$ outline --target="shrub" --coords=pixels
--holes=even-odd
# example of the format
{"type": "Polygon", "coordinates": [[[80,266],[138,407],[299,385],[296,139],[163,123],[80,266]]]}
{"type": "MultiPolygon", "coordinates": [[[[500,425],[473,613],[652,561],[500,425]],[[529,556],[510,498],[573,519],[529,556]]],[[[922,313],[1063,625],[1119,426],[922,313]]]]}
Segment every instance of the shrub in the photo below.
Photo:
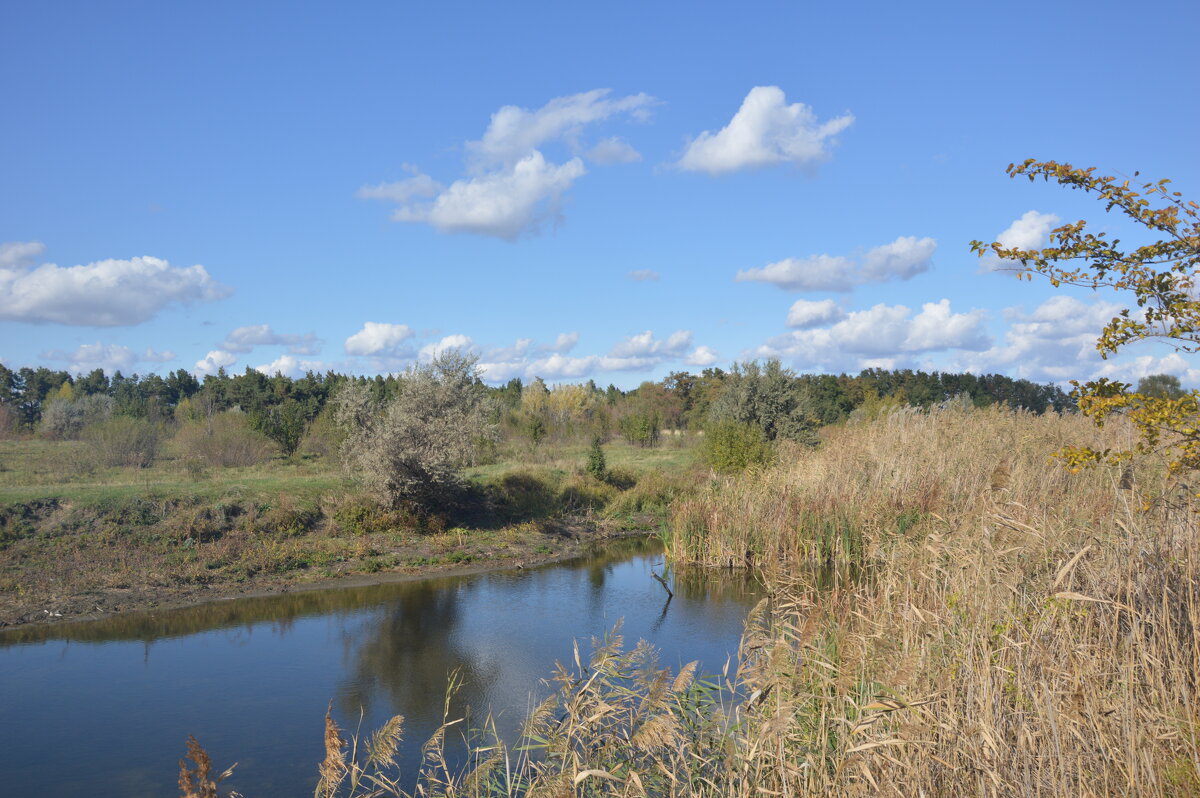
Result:
{"type": "Polygon", "coordinates": [[[238,412],[229,411],[212,416],[206,421],[191,421],[181,426],[175,438],[176,445],[191,458],[212,467],[243,467],[255,465],[269,458],[274,450],[273,444],[262,434],[252,429],[244,415],[238,412]]]}
{"type": "Polygon", "coordinates": [[[20,415],[18,411],[8,403],[0,402],[0,440],[5,440],[16,436],[20,422],[20,415]]]}
{"type": "Polygon", "coordinates": [[[281,403],[253,415],[250,421],[256,429],[277,444],[285,457],[293,455],[299,448],[307,430],[309,417],[305,406],[293,398],[288,398],[281,403]]]}
{"type": "Polygon", "coordinates": [[[702,461],[712,469],[719,472],[730,472],[743,470],[752,465],[766,464],[771,458],[772,450],[761,428],[752,424],[739,423],[732,421],[719,421],[709,424],[699,451],[702,461]]]}
{"type": "Polygon", "coordinates": [[[413,367],[400,380],[399,395],[381,407],[371,399],[368,387],[359,381],[346,384],[336,398],[337,420],[348,433],[340,452],[347,471],[381,502],[394,507],[407,505],[421,512],[439,511],[457,505],[463,493],[461,470],[473,462],[480,442],[496,438],[496,428],[482,382],[477,378],[476,359],[453,349],[436,357],[431,363],[413,367]]]}
{"type": "Polygon", "coordinates": [[[605,479],[607,471],[606,461],[601,444],[600,437],[595,437],[592,442],[586,466],[586,471],[594,478],[602,481],[605,479]]]}
{"type": "Polygon", "coordinates": [[[332,407],[326,407],[313,421],[309,426],[301,446],[301,452],[320,458],[336,457],[346,433],[336,423],[332,407]]]}
{"type": "Polygon", "coordinates": [[[660,433],[660,419],[656,413],[633,413],[620,419],[619,428],[624,438],[631,444],[646,448],[651,448],[658,444],[660,433]]]}
{"type": "Polygon", "coordinates": [[[109,419],[112,415],[115,403],[112,397],[105,395],[93,395],[73,399],[63,398],[49,401],[43,409],[39,432],[44,437],[63,440],[71,440],[78,439],[85,428],[109,419]]]}
{"type": "Polygon", "coordinates": [[[162,436],[160,427],[151,421],[127,416],[117,416],[88,427],[84,432],[85,439],[89,441],[97,457],[106,466],[129,466],[144,468],[152,465],[160,450],[162,436]]]}

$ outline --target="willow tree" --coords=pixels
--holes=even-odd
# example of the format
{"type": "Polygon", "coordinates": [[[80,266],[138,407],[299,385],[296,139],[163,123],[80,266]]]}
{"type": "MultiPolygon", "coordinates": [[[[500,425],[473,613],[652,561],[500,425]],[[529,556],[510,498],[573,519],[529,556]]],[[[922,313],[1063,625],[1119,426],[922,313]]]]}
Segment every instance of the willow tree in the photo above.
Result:
{"type": "MultiPolygon", "coordinates": [[[[1093,195],[1105,205],[1105,212],[1120,213],[1159,240],[1136,247],[1122,247],[1119,239],[1110,239],[1105,232],[1092,232],[1084,220],[1053,229],[1045,249],[1024,249],[973,240],[970,247],[981,257],[992,254],[1012,264],[1020,277],[1030,280],[1035,273],[1049,279],[1053,286],[1068,285],[1115,291],[1129,304],[1103,327],[1095,346],[1104,359],[1137,342],[1152,340],[1167,343],[1178,352],[1190,354],[1200,350],[1200,302],[1197,298],[1196,274],[1200,261],[1200,206],[1169,189],[1169,179],[1131,186],[1131,180],[1095,175],[1095,168],[1078,168],[1069,164],[1031,160],[1006,168],[1010,177],[1040,178],[1093,195]]],[[[1100,424],[1113,415],[1125,416],[1141,434],[1134,450],[1097,450],[1087,447],[1065,447],[1059,454],[1072,469],[1100,463],[1116,464],[1140,452],[1160,450],[1168,452],[1172,473],[1200,469],[1200,391],[1192,390],[1175,395],[1135,391],[1128,383],[1101,378],[1082,382],[1073,381],[1073,394],[1081,412],[1100,424]]]]}
{"type": "Polygon", "coordinates": [[[455,505],[463,486],[462,469],[473,464],[479,444],[495,439],[496,429],[486,392],[478,377],[476,357],[451,349],[426,364],[413,366],[401,376],[398,395],[382,405],[375,403],[365,383],[349,380],[335,398],[336,420],[347,432],[340,454],[347,471],[382,503],[409,507],[419,512],[440,511],[455,505]]]}

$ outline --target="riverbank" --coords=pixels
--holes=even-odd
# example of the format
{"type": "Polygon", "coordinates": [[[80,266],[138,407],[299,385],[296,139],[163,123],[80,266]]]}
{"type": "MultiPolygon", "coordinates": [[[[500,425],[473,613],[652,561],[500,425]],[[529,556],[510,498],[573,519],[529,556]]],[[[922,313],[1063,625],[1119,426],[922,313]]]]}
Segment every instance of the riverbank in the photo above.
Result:
{"type": "Polygon", "coordinates": [[[615,466],[604,481],[581,471],[583,450],[543,449],[532,462],[502,462],[472,470],[462,510],[452,515],[419,517],[376,504],[322,461],[278,461],[247,469],[223,469],[191,480],[169,460],[150,469],[95,471],[68,480],[56,471],[78,451],[75,442],[5,441],[5,469],[0,485],[0,577],[0,628],[107,616],[125,611],[175,607],[224,598],[351,584],[346,580],[399,579],[539,564],[576,556],[592,545],[616,538],[658,531],[671,501],[694,486],[689,450],[649,450],[612,446],[615,466]]]}
{"type": "Polygon", "coordinates": [[[94,619],[132,611],[175,608],[218,600],[534,566],[574,558],[605,542],[651,533],[657,518],[647,513],[607,519],[591,513],[559,516],[487,528],[452,528],[439,531],[419,527],[379,526],[397,520],[382,512],[373,517],[359,507],[353,513],[309,513],[302,529],[290,525],[269,507],[226,505],[221,519],[202,501],[180,501],[165,507],[135,500],[110,508],[47,501],[7,507],[7,525],[25,532],[5,548],[0,576],[5,588],[0,594],[0,628],[94,619]],[[347,514],[359,524],[347,523],[347,514]]]}
{"type": "Polygon", "coordinates": [[[25,575],[43,575],[22,591],[8,591],[0,599],[0,633],[17,628],[91,620],[150,610],[171,610],[219,601],[340,588],[349,588],[539,566],[574,559],[617,540],[648,536],[652,517],[640,519],[609,520],[583,517],[565,518],[537,524],[525,524],[480,534],[479,530],[461,536],[456,532],[408,536],[384,535],[355,539],[344,556],[333,555],[334,563],[317,567],[301,563],[288,570],[198,582],[179,570],[144,568],[140,573],[127,571],[112,581],[99,569],[93,572],[96,582],[79,573],[65,578],[52,574],[50,564],[26,563],[25,575]],[[365,549],[366,553],[357,557],[351,549],[365,549]]]}

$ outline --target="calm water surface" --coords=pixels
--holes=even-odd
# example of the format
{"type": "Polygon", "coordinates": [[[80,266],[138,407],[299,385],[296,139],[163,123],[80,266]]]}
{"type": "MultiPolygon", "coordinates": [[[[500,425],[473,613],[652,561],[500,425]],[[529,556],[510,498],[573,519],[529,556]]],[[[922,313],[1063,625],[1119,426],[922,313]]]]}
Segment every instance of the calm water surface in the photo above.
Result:
{"type": "Polygon", "coordinates": [[[330,700],[340,726],[370,731],[398,712],[406,717],[404,769],[411,774],[421,745],[440,721],[448,671],[459,668],[466,681],[457,704],[497,712],[502,728],[515,728],[556,660],[570,662],[577,637],[586,656],[591,636],[602,636],[621,618],[627,646],[644,637],[660,650],[662,664],[674,667],[698,658],[705,672],[718,672],[736,649],[746,611],[756,599],[752,583],[694,571],[673,574],[674,601],[649,574],[661,570],[662,556],[653,542],[633,541],[585,559],[544,568],[219,602],[177,611],[135,614],[94,622],[0,633],[0,777],[11,796],[176,796],[177,765],[188,734],[194,734],[209,751],[218,770],[238,760],[235,776],[224,784],[250,797],[311,795],[322,750],[323,715],[330,700]]]}

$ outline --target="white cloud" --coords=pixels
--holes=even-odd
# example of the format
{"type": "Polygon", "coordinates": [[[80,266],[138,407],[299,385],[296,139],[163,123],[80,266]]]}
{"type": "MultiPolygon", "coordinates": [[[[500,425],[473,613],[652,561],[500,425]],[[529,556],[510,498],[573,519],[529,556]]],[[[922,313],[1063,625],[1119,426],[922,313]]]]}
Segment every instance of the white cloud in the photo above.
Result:
{"type": "Polygon", "coordinates": [[[948,298],[925,304],[915,317],[907,306],[878,304],[866,310],[852,312],[829,327],[800,330],[773,338],[754,352],[758,357],[777,357],[794,361],[797,365],[846,368],[869,361],[879,361],[928,352],[952,350],[984,350],[992,344],[984,328],[986,313],[978,309],[959,314],[952,313],[948,298]]]}
{"type": "Polygon", "coordinates": [[[864,255],[861,262],[861,278],[863,282],[884,282],[892,279],[907,280],[929,269],[937,245],[934,239],[927,237],[919,239],[912,236],[902,236],[890,243],[873,248],[864,255]]]}
{"type": "Polygon", "coordinates": [[[10,242],[0,243],[0,270],[19,269],[29,265],[45,251],[45,244],[33,240],[32,242],[10,242]]]}
{"type": "Polygon", "coordinates": [[[1155,374],[1171,374],[1179,377],[1184,386],[1200,386],[1200,369],[1196,368],[1179,354],[1174,352],[1164,356],[1142,355],[1123,362],[1117,361],[1107,361],[1090,376],[1095,378],[1106,377],[1130,383],[1134,385],[1142,378],[1155,374]]]}
{"type": "Polygon", "coordinates": [[[739,270],[734,279],[739,282],[762,282],[774,285],[782,290],[848,292],[858,285],[893,280],[907,280],[929,269],[937,245],[935,239],[900,236],[893,242],[870,249],[857,258],[821,254],[798,258],[789,258],[758,268],[739,270]]]}
{"type": "Polygon", "coordinates": [[[801,259],[791,258],[769,264],[765,267],[739,270],[735,278],[737,282],[765,282],[785,290],[800,291],[827,291],[848,292],[857,284],[854,262],[844,256],[812,255],[801,259]]]}
{"type": "Polygon", "coordinates": [[[268,376],[273,376],[278,373],[294,378],[302,376],[308,372],[323,372],[330,365],[322,361],[297,359],[293,354],[283,354],[271,363],[255,366],[256,370],[268,376]]]}
{"type": "MultiPolygon", "coordinates": [[[[1050,232],[1059,225],[1060,218],[1053,214],[1045,214],[1035,210],[1029,210],[998,235],[995,240],[1006,249],[1018,248],[1023,250],[1042,249],[1048,242],[1050,232]]],[[[1012,261],[1006,261],[998,257],[991,251],[980,258],[980,272],[1011,270],[1019,268],[1019,263],[1012,261]]]]}
{"type": "Polygon", "coordinates": [[[239,327],[230,332],[225,341],[220,344],[220,348],[229,352],[248,353],[256,346],[268,346],[272,345],[287,346],[289,354],[316,355],[320,350],[322,343],[312,332],[301,335],[276,333],[266,324],[239,327]]]}
{"type": "Polygon", "coordinates": [[[490,124],[480,141],[468,142],[467,147],[477,166],[488,167],[498,164],[511,164],[526,157],[529,153],[546,142],[562,139],[577,141],[585,126],[622,113],[644,115],[655,100],[645,93],[610,99],[611,89],[597,89],[591,91],[552,99],[543,107],[532,111],[515,106],[504,106],[492,115],[490,124]]]}
{"type": "Polygon", "coordinates": [[[665,340],[656,339],[651,331],[647,331],[627,337],[612,348],[609,353],[610,358],[624,359],[628,358],[673,357],[681,355],[692,343],[692,332],[685,330],[679,330],[673,333],[665,340]]]}
{"type": "Polygon", "coordinates": [[[410,353],[403,349],[405,343],[413,334],[411,328],[403,324],[365,322],[361,330],[347,338],[343,345],[347,354],[361,356],[397,356],[410,353]]]}
{"type": "Polygon", "coordinates": [[[1002,343],[956,363],[958,368],[975,372],[1001,371],[1020,378],[1060,382],[1072,379],[1087,378],[1099,372],[1103,362],[1095,348],[1095,343],[1100,331],[1120,310],[1121,305],[1100,301],[1089,303],[1064,295],[1055,295],[1027,314],[1019,308],[1008,308],[1004,314],[1010,322],[1002,343]]]}
{"type": "Polygon", "coordinates": [[[492,236],[512,241],[524,234],[538,233],[545,223],[558,218],[563,194],[586,170],[580,158],[574,158],[562,165],[547,162],[540,152],[534,151],[511,166],[479,176],[455,181],[431,203],[403,205],[392,214],[397,221],[429,223],[443,233],[466,232],[492,236]]]}
{"type": "Polygon", "coordinates": [[[233,365],[237,361],[237,357],[232,353],[221,350],[213,350],[195,364],[194,371],[198,376],[214,375],[222,368],[227,368],[233,365]]]}
{"type": "Polygon", "coordinates": [[[473,340],[468,336],[460,334],[451,334],[437,341],[421,347],[419,354],[419,358],[424,361],[430,361],[449,350],[456,349],[467,351],[471,351],[475,348],[473,340]]]}
{"type": "Polygon", "coordinates": [[[213,280],[203,266],[173,267],[165,260],[152,257],[137,257],[126,260],[111,259],[65,268],[48,263],[30,269],[30,263],[44,248],[37,242],[5,244],[0,249],[0,320],[85,326],[128,326],[147,321],[170,304],[217,300],[228,296],[232,290],[213,280]]]}
{"type": "Polygon", "coordinates": [[[623,163],[630,163],[639,161],[643,158],[633,147],[618,137],[610,137],[601,141],[586,152],[585,157],[589,160],[601,165],[609,165],[623,163]]]}
{"type": "Polygon", "coordinates": [[[157,351],[149,347],[139,353],[123,345],[104,344],[97,342],[93,344],[83,344],[72,352],[68,353],[61,350],[53,350],[41,353],[41,358],[49,360],[65,360],[68,364],[68,370],[75,373],[83,373],[90,372],[98,368],[111,375],[118,370],[128,374],[133,372],[138,363],[164,363],[175,359],[175,354],[170,351],[157,351]]]}
{"type": "Polygon", "coordinates": [[[678,163],[681,169],[717,175],[740,170],[789,163],[803,167],[812,167],[828,159],[834,136],[847,128],[855,119],[850,113],[822,123],[818,121],[812,109],[802,103],[787,105],[784,93],[778,86],[752,88],[739,109],[728,124],[718,132],[704,131],[691,142],[678,163]]]}
{"type": "Polygon", "coordinates": [[[680,361],[692,366],[708,367],[719,360],[719,354],[708,346],[692,347],[692,332],[680,329],[664,339],[657,339],[651,330],[627,337],[613,346],[606,355],[570,356],[566,354],[578,341],[578,333],[561,334],[553,346],[531,347],[524,338],[514,347],[489,351],[479,366],[487,382],[500,383],[517,376],[526,379],[538,377],[548,380],[579,379],[600,372],[627,371],[647,371],[667,362],[680,361]],[[539,353],[547,356],[536,357],[539,353]]]}
{"type": "Polygon", "coordinates": [[[690,353],[684,362],[689,365],[703,368],[711,366],[719,360],[719,354],[714,350],[707,346],[701,345],[690,353]]]}
{"type": "Polygon", "coordinates": [[[992,341],[983,328],[986,312],[977,309],[963,314],[952,314],[948,298],[935,303],[923,303],[921,312],[913,318],[902,348],[906,352],[924,352],[957,349],[977,351],[989,347],[992,341]]]}
{"type": "Polygon", "coordinates": [[[577,345],[580,336],[577,330],[569,333],[559,333],[554,344],[546,348],[549,351],[560,353],[565,353],[571,350],[577,345]]]}
{"type": "Polygon", "coordinates": [[[555,380],[576,379],[588,376],[598,369],[601,358],[596,356],[578,357],[571,357],[557,353],[546,358],[532,362],[526,368],[526,375],[531,378],[537,376],[549,380],[555,380]]]}
{"type": "MultiPolygon", "coordinates": [[[[444,187],[428,175],[418,172],[403,181],[361,187],[357,193],[360,198],[389,200],[398,204],[392,219],[403,222],[426,223],[445,233],[470,233],[510,240],[540,232],[548,222],[558,222],[565,192],[587,171],[579,155],[559,165],[548,160],[538,147],[556,141],[565,142],[573,153],[585,152],[580,140],[585,127],[619,114],[644,115],[655,100],[644,94],[613,98],[608,90],[602,89],[554,99],[535,111],[507,105],[494,113],[482,139],[465,143],[468,156],[467,175],[444,187]]],[[[617,138],[606,138],[585,153],[596,163],[626,162],[640,157],[631,146],[617,138]]]]}
{"type": "Polygon", "coordinates": [[[359,187],[355,195],[361,199],[372,199],[393,201],[399,204],[404,204],[415,198],[431,197],[437,195],[445,187],[427,175],[419,173],[412,177],[400,181],[379,183],[375,185],[359,187]]]}
{"type": "Polygon", "coordinates": [[[659,272],[649,269],[631,270],[627,276],[632,280],[638,282],[655,282],[659,280],[661,276],[659,272]]]}
{"type": "Polygon", "coordinates": [[[796,301],[789,310],[787,318],[787,326],[802,329],[820,326],[838,321],[845,317],[845,312],[834,300],[828,299],[817,301],[801,300],[796,301]]]}

